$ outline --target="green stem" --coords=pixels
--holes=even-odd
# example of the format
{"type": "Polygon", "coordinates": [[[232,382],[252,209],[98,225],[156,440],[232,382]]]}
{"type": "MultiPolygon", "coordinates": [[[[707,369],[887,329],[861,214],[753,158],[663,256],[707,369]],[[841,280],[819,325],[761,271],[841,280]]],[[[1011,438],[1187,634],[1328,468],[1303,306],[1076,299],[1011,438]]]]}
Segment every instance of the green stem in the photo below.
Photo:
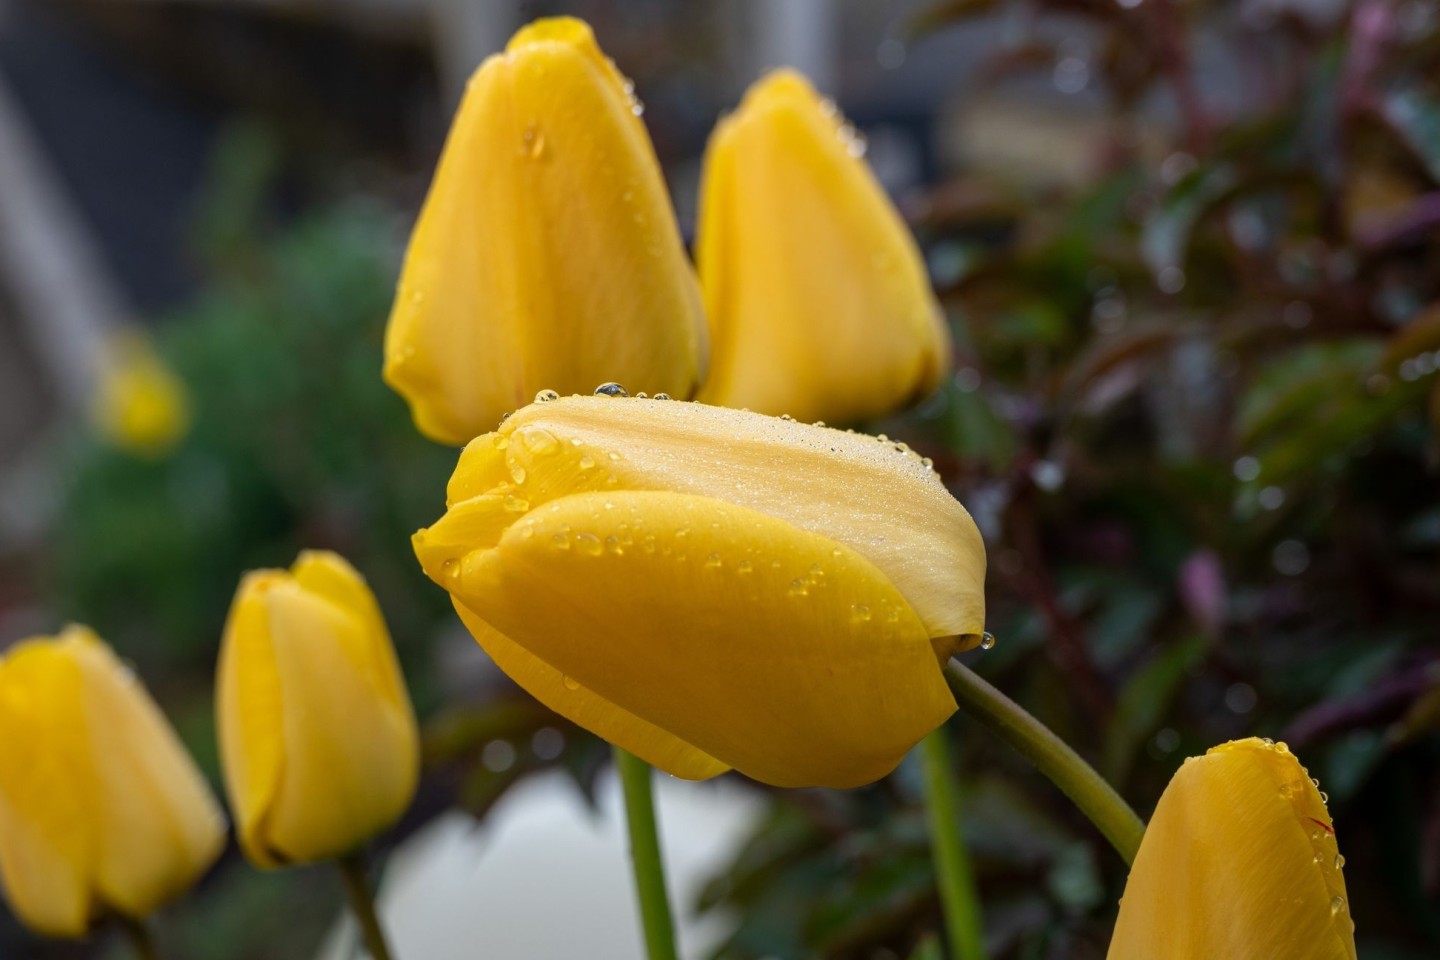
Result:
{"type": "Polygon", "coordinates": [[[642,760],[619,747],[613,747],[614,761],[624,795],[635,884],[648,960],[677,960],[673,925],[666,887],[656,823],[650,767],[642,760]]]}
{"type": "Polygon", "coordinates": [[[159,960],[160,954],[149,926],[144,919],[118,915],[117,921],[126,938],[130,943],[136,956],[141,960],[159,960]]]}
{"type": "Polygon", "coordinates": [[[391,960],[391,953],[386,941],[376,910],[374,898],[371,892],[364,856],[357,851],[340,857],[335,862],[342,878],[351,910],[360,927],[363,940],[372,960],[391,960]]]}
{"type": "Polygon", "coordinates": [[[967,667],[952,660],[944,669],[947,681],[961,708],[1022,754],[1069,797],[1105,836],[1128,864],[1132,864],[1145,829],[1144,823],[1109,784],[1073,750],[1034,717],[967,667]]]}
{"type": "Polygon", "coordinates": [[[953,960],[984,960],[980,904],[969,856],[959,829],[957,788],[951,765],[948,731],[942,724],[923,740],[921,749],[926,789],[926,801],[932,852],[938,875],[942,906],[953,960]]]}

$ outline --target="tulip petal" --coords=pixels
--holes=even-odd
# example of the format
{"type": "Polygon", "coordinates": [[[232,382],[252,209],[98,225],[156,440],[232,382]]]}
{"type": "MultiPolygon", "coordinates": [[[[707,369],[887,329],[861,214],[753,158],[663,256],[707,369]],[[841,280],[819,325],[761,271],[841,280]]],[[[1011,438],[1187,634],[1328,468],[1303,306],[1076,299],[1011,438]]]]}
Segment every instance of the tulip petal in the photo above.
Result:
{"type": "Polygon", "coordinates": [[[1318,790],[1286,746],[1251,738],[1215,747],[1203,757],[1188,759],[1168,785],[1151,820],[1129,878],[1108,955],[1109,960],[1214,960],[1355,960],[1353,930],[1333,825],[1318,790]]]}
{"type": "Polygon", "coordinates": [[[80,718],[81,678],[77,666],[48,643],[33,641],[15,646],[0,664],[0,729],[5,736],[0,748],[0,875],[9,901],[17,916],[35,930],[56,937],[79,937],[86,934],[93,909],[90,866],[96,842],[89,806],[96,795],[94,789],[76,789],[91,777],[80,718]]]}
{"type": "Polygon", "coordinates": [[[412,796],[418,769],[418,749],[408,711],[376,708],[377,699],[388,698],[377,678],[368,628],[363,619],[288,579],[274,584],[264,596],[281,704],[285,765],[266,824],[267,846],[288,860],[309,861],[337,856],[394,821],[412,796]]]}
{"type": "Polygon", "coordinates": [[[219,854],[224,844],[224,820],[211,792],[165,717],[136,680],[91,630],[71,626],[60,636],[81,669],[88,741],[87,753],[94,765],[98,789],[99,840],[94,881],[101,898],[109,906],[129,916],[143,917],[188,888],[219,854]]]}
{"type": "Polygon", "coordinates": [[[547,707],[602,738],[631,752],[653,766],[681,779],[702,781],[730,770],[727,765],[594,693],[500,633],[457,600],[454,606],[463,623],[490,657],[510,678],[547,707]]]}
{"type": "Polygon", "coordinates": [[[267,821],[275,803],[284,769],[284,706],[264,595],[285,577],[283,571],[269,570],[248,573],[240,585],[226,624],[217,673],[217,724],[225,778],[239,840],[250,860],[267,867],[283,863],[282,853],[267,846],[267,821]]]}
{"type": "Polygon", "coordinates": [[[781,786],[816,785],[846,787],[872,782],[892,770],[910,747],[955,710],[924,626],[901,594],[872,563],[848,547],[764,514],[707,497],[664,492],[581,493],[554,501],[509,528],[495,548],[470,553],[449,588],[463,603],[516,643],[595,693],[755,779],[781,786]]]}
{"type": "Polygon", "coordinates": [[[738,110],[718,124],[706,152],[697,240],[697,259],[714,348],[712,369],[700,396],[706,402],[801,418],[851,422],[890,413],[933,390],[949,363],[949,336],[914,239],[855,147],[855,135],[799,74],[782,69],[761,80],[748,92],[738,110]]]}
{"type": "MultiPolygon", "coordinates": [[[[961,636],[972,647],[984,630],[985,546],[970,516],[919,457],[898,446],[872,437],[700,404],[630,398],[572,397],[528,406],[514,414],[497,433],[475,439],[466,450],[450,483],[451,497],[474,495],[501,473],[531,509],[567,494],[589,491],[654,490],[702,495],[752,509],[855,550],[880,569],[916,611],[931,637],[961,636]]],[[[437,573],[444,557],[459,557],[465,550],[466,537],[456,534],[421,560],[439,584],[448,586],[437,573]]],[[[496,518],[483,537],[468,546],[491,546],[494,527],[515,520],[512,513],[496,518]]],[[[432,534],[427,529],[417,541],[425,544],[432,534]]]]}
{"type": "Polygon", "coordinates": [[[471,79],[411,240],[386,336],[384,379],[409,400],[418,426],[427,436],[463,444],[546,388],[589,391],[605,380],[619,378],[689,397],[705,366],[706,336],[698,285],[685,254],[657,160],[622,78],[600,51],[588,27],[576,19],[541,20],[515,35],[504,53],[488,59],[471,79]]]}

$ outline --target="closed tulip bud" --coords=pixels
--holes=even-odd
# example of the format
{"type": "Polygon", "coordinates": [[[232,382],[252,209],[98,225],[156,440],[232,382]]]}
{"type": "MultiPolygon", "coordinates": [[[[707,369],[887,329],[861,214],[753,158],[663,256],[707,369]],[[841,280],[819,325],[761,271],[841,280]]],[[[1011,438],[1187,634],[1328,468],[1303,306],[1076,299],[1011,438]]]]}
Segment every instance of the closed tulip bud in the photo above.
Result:
{"type": "Polygon", "coordinates": [[[101,376],[93,407],[94,418],[104,437],[116,446],[134,455],[147,458],[162,458],[184,439],[191,423],[185,387],[141,334],[126,332],[110,340],[103,355],[101,376]]]}
{"type": "Polygon", "coordinates": [[[215,860],[224,844],[224,820],[209,788],[153,700],[105,644],[87,627],[69,626],[57,637],[32,638],[17,644],[0,662],[0,873],[6,897],[16,916],[39,933],[57,937],[84,937],[93,921],[111,913],[139,919],[188,889],[215,860]]]}
{"type": "Polygon", "coordinates": [[[515,34],[504,52],[485,61],[468,85],[408,249],[385,341],[385,380],[408,400],[419,429],[435,440],[460,444],[495,426],[503,414],[529,402],[542,387],[574,392],[614,378],[689,397],[703,374],[707,345],[699,292],[631,85],[600,51],[587,24],[564,17],[536,21],[515,34]]]}
{"type": "Polygon", "coordinates": [[[738,110],[719,124],[710,141],[704,163],[697,242],[697,261],[712,338],[712,368],[700,398],[707,402],[812,420],[847,422],[891,413],[933,391],[950,362],[949,336],[914,239],[862,158],[862,142],[798,73],[782,69],[752,86],[738,110]]]}
{"type": "Polygon", "coordinates": [[[1108,956],[1110,960],[1355,960],[1352,922],[1335,831],[1322,794],[1287,746],[1252,738],[1212,747],[1205,756],[1187,759],[1166,788],[1147,829],[1127,883],[1108,956]]]}
{"type": "Polygon", "coordinates": [[[304,552],[289,571],[263,570],[246,574],[235,597],[224,632],[217,679],[217,721],[226,784],[242,848],[254,864],[263,867],[330,859],[350,852],[400,817],[414,795],[418,775],[418,731],[404,682],[381,611],[363,578],[339,556],[329,552],[304,552]]]}
{"type": "Polygon", "coordinates": [[[702,404],[591,396],[532,404],[466,447],[449,485],[446,515],[413,539],[425,573],[450,592],[460,617],[498,665],[547,706],[673,775],[698,780],[731,768],[778,786],[856,786],[891,772],[908,749],[957,709],[939,668],[954,651],[976,644],[983,629],[984,546],[970,517],[923,461],[907,448],[875,438],[702,404]]]}

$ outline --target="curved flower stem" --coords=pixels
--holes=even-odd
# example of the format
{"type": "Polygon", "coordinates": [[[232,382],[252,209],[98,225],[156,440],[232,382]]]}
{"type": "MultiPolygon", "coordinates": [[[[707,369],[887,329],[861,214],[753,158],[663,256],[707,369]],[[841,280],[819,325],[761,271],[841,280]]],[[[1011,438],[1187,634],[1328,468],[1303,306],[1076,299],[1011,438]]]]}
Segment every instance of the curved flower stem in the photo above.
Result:
{"type": "Polygon", "coordinates": [[[144,919],[118,915],[117,921],[126,938],[130,943],[135,954],[140,960],[159,960],[160,954],[149,926],[144,919]]]}
{"type": "Polygon", "coordinates": [[[613,747],[614,764],[622,786],[625,804],[635,884],[648,960],[677,960],[674,931],[660,851],[652,789],[651,768],[642,760],[619,747],[613,747]]]}
{"type": "Polygon", "coordinates": [[[1071,799],[1105,836],[1128,864],[1132,864],[1145,829],[1144,823],[1109,784],[1072,749],[1034,717],[967,667],[953,660],[944,669],[946,679],[961,708],[1022,754],[1071,799]]]}
{"type": "Polygon", "coordinates": [[[922,741],[921,751],[926,791],[926,802],[932,851],[938,875],[943,913],[950,944],[950,956],[956,960],[984,960],[980,906],[971,864],[959,827],[956,783],[951,767],[948,731],[942,724],[922,741]]]}
{"type": "Polygon", "coordinates": [[[368,880],[364,855],[357,851],[345,855],[334,861],[342,877],[351,910],[361,929],[362,937],[371,960],[391,960],[392,955],[386,941],[378,916],[368,880]]]}

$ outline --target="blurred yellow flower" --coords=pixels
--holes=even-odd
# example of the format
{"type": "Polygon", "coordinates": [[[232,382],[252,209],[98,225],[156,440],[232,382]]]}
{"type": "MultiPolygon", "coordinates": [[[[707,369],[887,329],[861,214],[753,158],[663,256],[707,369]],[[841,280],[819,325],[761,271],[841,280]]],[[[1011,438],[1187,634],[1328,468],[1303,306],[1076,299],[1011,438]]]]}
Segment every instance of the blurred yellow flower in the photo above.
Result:
{"type": "Polygon", "coordinates": [[[460,617],[498,665],[547,706],[673,775],[698,780],[733,767],[752,778],[781,786],[856,786],[891,772],[909,748],[956,709],[939,667],[955,651],[976,644],[983,630],[984,546],[970,517],[923,461],[905,447],[870,437],[735,410],[666,400],[585,396],[532,404],[466,447],[448,487],[447,513],[413,540],[425,573],[450,592],[460,617]]]}
{"type": "Polygon", "coordinates": [[[17,917],[38,932],[55,937],[84,937],[93,922],[111,912],[139,919],[188,889],[219,855],[224,843],[224,820],[210,790],[157,706],[131,673],[90,629],[71,625],[55,637],[39,637],[20,642],[0,661],[0,874],[7,899],[17,917]]]}
{"type": "Polygon", "coordinates": [[[1108,956],[1110,960],[1355,960],[1352,920],[1334,828],[1321,793],[1286,745],[1250,738],[1213,747],[1205,756],[1187,759],[1165,791],[1150,822],[1128,880],[1108,956]]]}
{"type": "Polygon", "coordinates": [[[127,331],[113,338],[103,353],[100,380],[93,407],[95,420],[104,436],[119,448],[141,457],[162,457],[183,439],[191,423],[185,386],[164,363],[146,338],[137,332],[127,331]]]}
{"type": "Polygon", "coordinates": [[[217,720],[225,779],[241,845],[252,862],[263,867],[327,859],[348,853],[398,818],[412,799],[418,778],[418,731],[406,688],[381,611],[363,578],[342,558],[329,552],[304,552],[289,571],[263,570],[247,573],[238,590],[225,629],[217,676],[217,720]]]}
{"type": "Polygon", "coordinates": [[[915,241],[861,155],[861,141],[799,73],[781,69],[752,86],[737,111],[719,123],[706,150],[697,239],[697,261],[712,338],[712,368],[700,397],[705,402],[842,423],[889,414],[935,389],[950,362],[950,338],[915,241]]]}
{"type": "Polygon", "coordinates": [[[656,158],[628,82],[600,51],[587,24],[564,17],[538,20],[515,34],[504,53],[486,59],[468,85],[408,249],[385,341],[385,380],[409,401],[418,428],[433,439],[459,444],[495,426],[502,415],[528,402],[544,386],[571,392],[613,378],[689,397],[703,375],[707,347],[698,286],[685,253],[656,158]]]}

